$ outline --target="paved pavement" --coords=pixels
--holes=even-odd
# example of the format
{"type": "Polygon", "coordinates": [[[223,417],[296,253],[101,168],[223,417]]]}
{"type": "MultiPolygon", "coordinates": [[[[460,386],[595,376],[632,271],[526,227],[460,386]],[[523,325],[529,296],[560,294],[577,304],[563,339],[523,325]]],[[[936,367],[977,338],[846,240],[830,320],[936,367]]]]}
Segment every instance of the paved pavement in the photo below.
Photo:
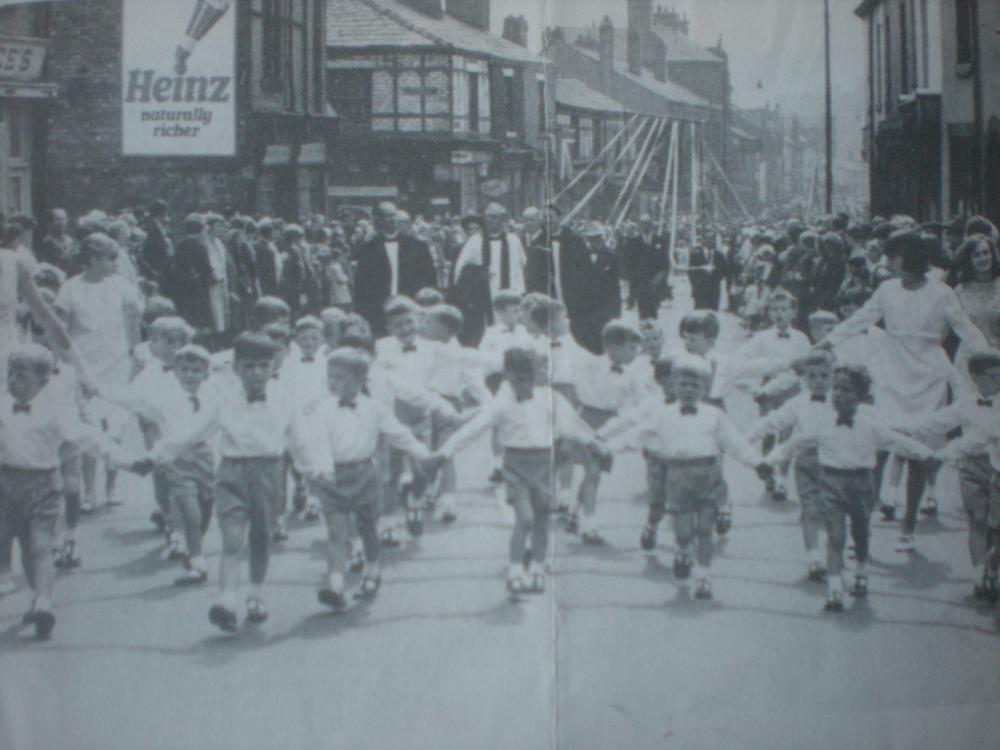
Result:
{"type": "MultiPolygon", "coordinates": [[[[644,516],[641,458],[623,457],[602,487],[600,512],[611,544],[592,549],[558,530],[549,592],[518,604],[508,601],[502,587],[510,516],[485,484],[487,448],[484,442],[460,458],[459,522],[450,529],[432,523],[423,538],[388,556],[380,598],[339,615],[326,613],[314,597],[324,569],[321,527],[298,527],[274,561],[266,592],[273,616],[260,628],[244,627],[237,637],[221,637],[206,620],[215,589],[183,590],[171,586],[177,569],[161,559],[162,544],[146,520],[153,506],[145,481],[127,479],[121,483],[126,506],[87,518],[80,538],[85,565],[57,583],[57,628],[51,642],[37,644],[18,625],[29,598],[23,590],[0,601],[0,748],[98,750],[302,749],[319,747],[414,750],[668,748],[880,748],[904,750],[997,747],[1000,728],[1000,628],[996,614],[973,606],[963,520],[952,475],[941,475],[941,517],[921,523],[916,554],[902,556],[891,549],[897,529],[875,524],[870,597],[840,616],[822,614],[823,587],[806,582],[796,507],[764,504],[753,472],[727,464],[726,473],[736,505],[734,527],[713,568],[716,601],[696,602],[674,584],[669,568],[672,551],[668,527],[655,556],[640,551],[637,540],[644,516]]],[[[213,582],[220,541],[214,526],[207,535],[213,582]]],[[[742,399],[732,411],[743,426],[752,418],[751,403],[742,399]]],[[[676,308],[663,313],[670,334],[685,303],[682,294],[676,308]]],[[[739,338],[728,320],[723,347],[739,338]]]]}

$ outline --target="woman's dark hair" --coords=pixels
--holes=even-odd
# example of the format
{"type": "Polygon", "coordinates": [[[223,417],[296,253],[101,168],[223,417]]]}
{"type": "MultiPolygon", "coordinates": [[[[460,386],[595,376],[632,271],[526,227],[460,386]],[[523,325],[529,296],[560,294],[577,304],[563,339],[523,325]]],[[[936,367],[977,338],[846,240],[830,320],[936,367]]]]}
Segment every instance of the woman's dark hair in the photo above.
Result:
{"type": "Polygon", "coordinates": [[[883,247],[883,254],[890,258],[896,256],[902,257],[902,270],[906,273],[922,276],[926,274],[930,267],[930,255],[928,246],[919,232],[911,230],[899,230],[890,234],[883,247]]]}
{"type": "Polygon", "coordinates": [[[966,238],[957,251],[954,263],[954,281],[959,284],[965,284],[976,280],[976,273],[973,266],[972,258],[977,249],[983,246],[989,248],[992,261],[992,278],[1000,277],[1000,258],[996,245],[987,235],[977,234],[966,238]]]}
{"type": "Polygon", "coordinates": [[[79,262],[85,267],[90,265],[93,260],[101,255],[108,254],[112,252],[119,253],[120,249],[117,243],[109,236],[101,232],[95,232],[86,236],[79,244],[78,257],[79,262]]]}

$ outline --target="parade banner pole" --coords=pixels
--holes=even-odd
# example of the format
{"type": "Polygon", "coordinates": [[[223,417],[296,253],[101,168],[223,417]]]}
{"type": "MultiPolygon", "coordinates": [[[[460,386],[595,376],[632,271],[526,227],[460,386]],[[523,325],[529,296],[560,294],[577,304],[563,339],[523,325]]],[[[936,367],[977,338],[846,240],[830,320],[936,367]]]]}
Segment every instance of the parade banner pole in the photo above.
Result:
{"type": "Polygon", "coordinates": [[[690,213],[691,219],[690,223],[691,241],[692,250],[697,243],[697,223],[698,201],[698,187],[697,128],[697,124],[692,121],[690,130],[691,134],[691,175],[690,213]]]}
{"type": "Polygon", "coordinates": [[[678,191],[680,152],[680,130],[678,129],[677,153],[673,163],[673,171],[671,179],[671,196],[672,200],[670,238],[670,250],[669,248],[671,262],[673,262],[676,240],[677,216],[678,191]]]}
{"type": "Polygon", "coordinates": [[[659,142],[665,129],[667,122],[666,120],[661,120],[653,143],[647,154],[640,173],[633,186],[630,194],[615,225],[616,230],[623,223],[627,216],[632,203],[639,191],[651,164],[656,151],[655,147],[659,142]]]}
{"type": "Polygon", "coordinates": [[[705,146],[705,150],[711,162],[722,178],[724,183],[727,187],[747,220],[752,218],[736,191],[728,177],[723,170],[720,164],[711,149],[705,146]]]}
{"type": "Polygon", "coordinates": [[[630,189],[633,181],[641,166],[645,159],[648,150],[658,131],[662,129],[663,119],[658,122],[654,121],[650,128],[646,138],[626,179],[608,215],[609,222],[616,215],[621,204],[622,200],[630,189]]]}
{"type": "MultiPolygon", "coordinates": [[[[604,147],[589,165],[588,165],[580,172],[561,190],[551,199],[551,203],[557,201],[576,185],[590,170],[594,168],[617,142],[622,138],[639,116],[635,114],[626,122],[624,126],[604,147]]],[[[643,120],[639,127],[640,130],[647,120],[643,120]]],[[[627,150],[628,144],[625,149],[627,150]]]]}
{"type": "Polygon", "coordinates": [[[671,124],[671,130],[668,151],[668,155],[666,167],[664,175],[664,182],[659,205],[659,233],[662,234],[665,226],[665,217],[673,164],[676,157],[678,128],[678,122],[674,120],[671,124]]]}

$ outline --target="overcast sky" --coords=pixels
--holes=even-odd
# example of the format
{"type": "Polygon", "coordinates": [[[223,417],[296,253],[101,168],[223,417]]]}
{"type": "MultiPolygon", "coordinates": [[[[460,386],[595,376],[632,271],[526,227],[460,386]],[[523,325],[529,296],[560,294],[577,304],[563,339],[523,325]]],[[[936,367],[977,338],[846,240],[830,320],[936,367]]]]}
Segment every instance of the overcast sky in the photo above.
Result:
{"type": "MultiPolygon", "coordinates": [[[[686,12],[691,23],[691,38],[709,47],[722,35],[724,48],[728,51],[735,101],[739,106],[752,107],[791,97],[823,96],[823,0],[674,0],[662,3],[686,12]]],[[[542,28],[551,25],[585,25],[609,15],[617,27],[626,25],[627,0],[492,0],[493,28],[498,34],[502,29],[502,19],[509,14],[523,14],[529,19],[531,47],[539,48],[542,28]]],[[[832,21],[833,69],[834,88],[839,100],[849,96],[861,108],[864,98],[865,52],[864,26],[853,14],[856,0],[830,0],[832,21]]]]}

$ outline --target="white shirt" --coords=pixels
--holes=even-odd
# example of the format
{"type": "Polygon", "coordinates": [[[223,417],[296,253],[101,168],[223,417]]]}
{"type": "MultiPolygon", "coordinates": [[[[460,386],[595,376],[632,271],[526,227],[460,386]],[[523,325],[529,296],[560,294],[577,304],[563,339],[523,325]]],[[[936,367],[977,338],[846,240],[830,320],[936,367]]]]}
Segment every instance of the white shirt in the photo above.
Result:
{"type": "Polygon", "coordinates": [[[504,448],[537,449],[551,449],[555,438],[560,437],[587,443],[595,438],[593,431],[582,421],[565,398],[558,393],[546,387],[535,387],[529,399],[519,402],[510,387],[505,382],[494,399],[482,407],[479,413],[452,435],[439,450],[441,454],[450,458],[471,444],[481,435],[492,428],[496,428],[499,443],[504,448]]]}
{"type": "Polygon", "coordinates": [[[26,413],[19,408],[15,410],[15,400],[8,394],[0,395],[0,466],[22,469],[48,470],[60,467],[59,447],[65,442],[86,443],[103,447],[105,443],[98,432],[82,423],[76,410],[67,410],[65,400],[54,392],[48,392],[46,387],[28,404],[26,413]]]}
{"type": "Polygon", "coordinates": [[[467,393],[478,403],[484,403],[492,398],[484,383],[485,374],[482,358],[477,350],[461,346],[455,339],[448,342],[439,342],[434,349],[427,382],[429,387],[438,394],[453,399],[462,399],[467,393]]]}
{"type": "Polygon", "coordinates": [[[278,381],[284,393],[284,398],[289,404],[298,409],[307,409],[319,399],[328,394],[326,359],[320,350],[309,358],[299,351],[294,354],[290,353],[284,360],[278,374],[278,381]]]}
{"type": "Polygon", "coordinates": [[[975,391],[965,389],[959,393],[954,403],[918,418],[901,421],[893,427],[918,438],[926,436],[940,437],[960,426],[962,430],[961,438],[951,441],[941,453],[942,458],[953,460],[962,457],[989,454],[993,469],[1000,472],[1000,394],[987,398],[975,391]]]}
{"type": "Polygon", "coordinates": [[[643,447],[661,458],[669,460],[687,460],[719,457],[725,453],[750,466],[755,466],[763,460],[760,454],[746,441],[726,414],[716,407],[705,403],[696,404],[694,414],[682,414],[680,403],[667,403],[661,399],[658,403],[648,402],[644,418],[631,429],[609,440],[607,445],[613,452],[632,447],[643,447]]]}
{"type": "Polygon", "coordinates": [[[565,333],[550,340],[546,337],[540,337],[539,344],[548,349],[543,349],[545,355],[551,357],[551,381],[553,385],[573,385],[575,377],[575,369],[589,357],[593,356],[576,342],[570,334],[565,333]]]}
{"type": "Polygon", "coordinates": [[[400,340],[391,336],[379,339],[376,343],[376,357],[387,371],[398,374],[424,386],[428,384],[429,374],[434,364],[437,348],[441,345],[418,336],[411,345],[404,346],[400,340]]]}
{"type": "Polygon", "coordinates": [[[370,397],[387,409],[394,410],[397,400],[417,411],[433,413],[446,419],[457,418],[457,413],[450,403],[428,389],[414,383],[405,377],[388,371],[376,360],[370,365],[366,384],[370,397]]]}
{"type": "Polygon", "coordinates": [[[427,458],[428,451],[403,424],[398,421],[388,408],[369,397],[359,394],[352,406],[342,405],[339,397],[329,394],[318,402],[313,410],[302,421],[296,440],[305,440],[303,454],[307,456],[308,470],[328,476],[335,470],[335,464],[370,460],[374,455],[380,435],[384,435],[390,445],[418,459],[427,458]]]}
{"type": "Polygon", "coordinates": [[[820,418],[830,410],[829,396],[825,394],[814,395],[807,392],[802,392],[790,399],[781,406],[756,422],[746,436],[750,442],[754,442],[770,434],[778,433],[790,428],[797,432],[801,430],[803,425],[820,418]]]}
{"type": "Polygon", "coordinates": [[[169,463],[187,448],[204,441],[219,433],[219,452],[225,458],[280,457],[291,445],[290,436],[293,426],[293,409],[283,400],[280,386],[272,380],[266,388],[265,400],[250,403],[242,387],[228,389],[209,403],[202,403],[198,417],[165,436],[150,456],[158,463],[169,463]]]}
{"type": "Polygon", "coordinates": [[[504,354],[509,349],[518,347],[523,348],[531,348],[532,344],[531,339],[523,327],[517,325],[509,329],[500,322],[486,328],[484,335],[479,345],[479,351],[482,356],[487,374],[502,372],[504,354]]]}
{"type": "Polygon", "coordinates": [[[925,460],[933,453],[919,442],[891,429],[885,422],[884,414],[870,407],[859,406],[853,417],[853,425],[838,424],[839,416],[833,406],[810,413],[809,418],[803,422],[801,433],[782,445],[773,455],[772,461],[776,463],[791,457],[804,450],[814,446],[818,448],[819,461],[821,465],[839,469],[875,469],[878,450],[885,450],[904,457],[925,460]]]}
{"type": "Polygon", "coordinates": [[[579,364],[572,371],[572,384],[575,388],[577,397],[581,404],[596,409],[615,412],[639,404],[643,396],[644,388],[636,370],[629,367],[616,365],[606,356],[597,356],[586,352],[580,356],[579,364]]]}
{"type": "Polygon", "coordinates": [[[793,361],[809,352],[811,345],[807,336],[800,331],[790,328],[784,332],[780,332],[775,328],[769,328],[753,335],[749,341],[729,358],[724,369],[716,376],[722,380],[718,386],[726,391],[735,385],[761,379],[766,376],[770,376],[790,367],[793,361]]]}
{"type": "Polygon", "coordinates": [[[390,296],[395,296],[398,294],[399,282],[399,243],[398,237],[393,239],[385,239],[384,244],[389,261],[390,271],[390,296]]]}
{"type": "MultiPolygon", "coordinates": [[[[470,237],[463,247],[455,264],[454,278],[458,279],[462,269],[468,264],[483,265],[483,242],[491,242],[490,289],[493,296],[501,289],[502,276],[501,272],[502,254],[500,238],[485,238],[481,235],[477,234],[470,237]]],[[[507,288],[519,293],[525,293],[524,271],[527,257],[523,247],[516,235],[508,233],[506,237],[509,255],[509,284],[507,288]]]]}

